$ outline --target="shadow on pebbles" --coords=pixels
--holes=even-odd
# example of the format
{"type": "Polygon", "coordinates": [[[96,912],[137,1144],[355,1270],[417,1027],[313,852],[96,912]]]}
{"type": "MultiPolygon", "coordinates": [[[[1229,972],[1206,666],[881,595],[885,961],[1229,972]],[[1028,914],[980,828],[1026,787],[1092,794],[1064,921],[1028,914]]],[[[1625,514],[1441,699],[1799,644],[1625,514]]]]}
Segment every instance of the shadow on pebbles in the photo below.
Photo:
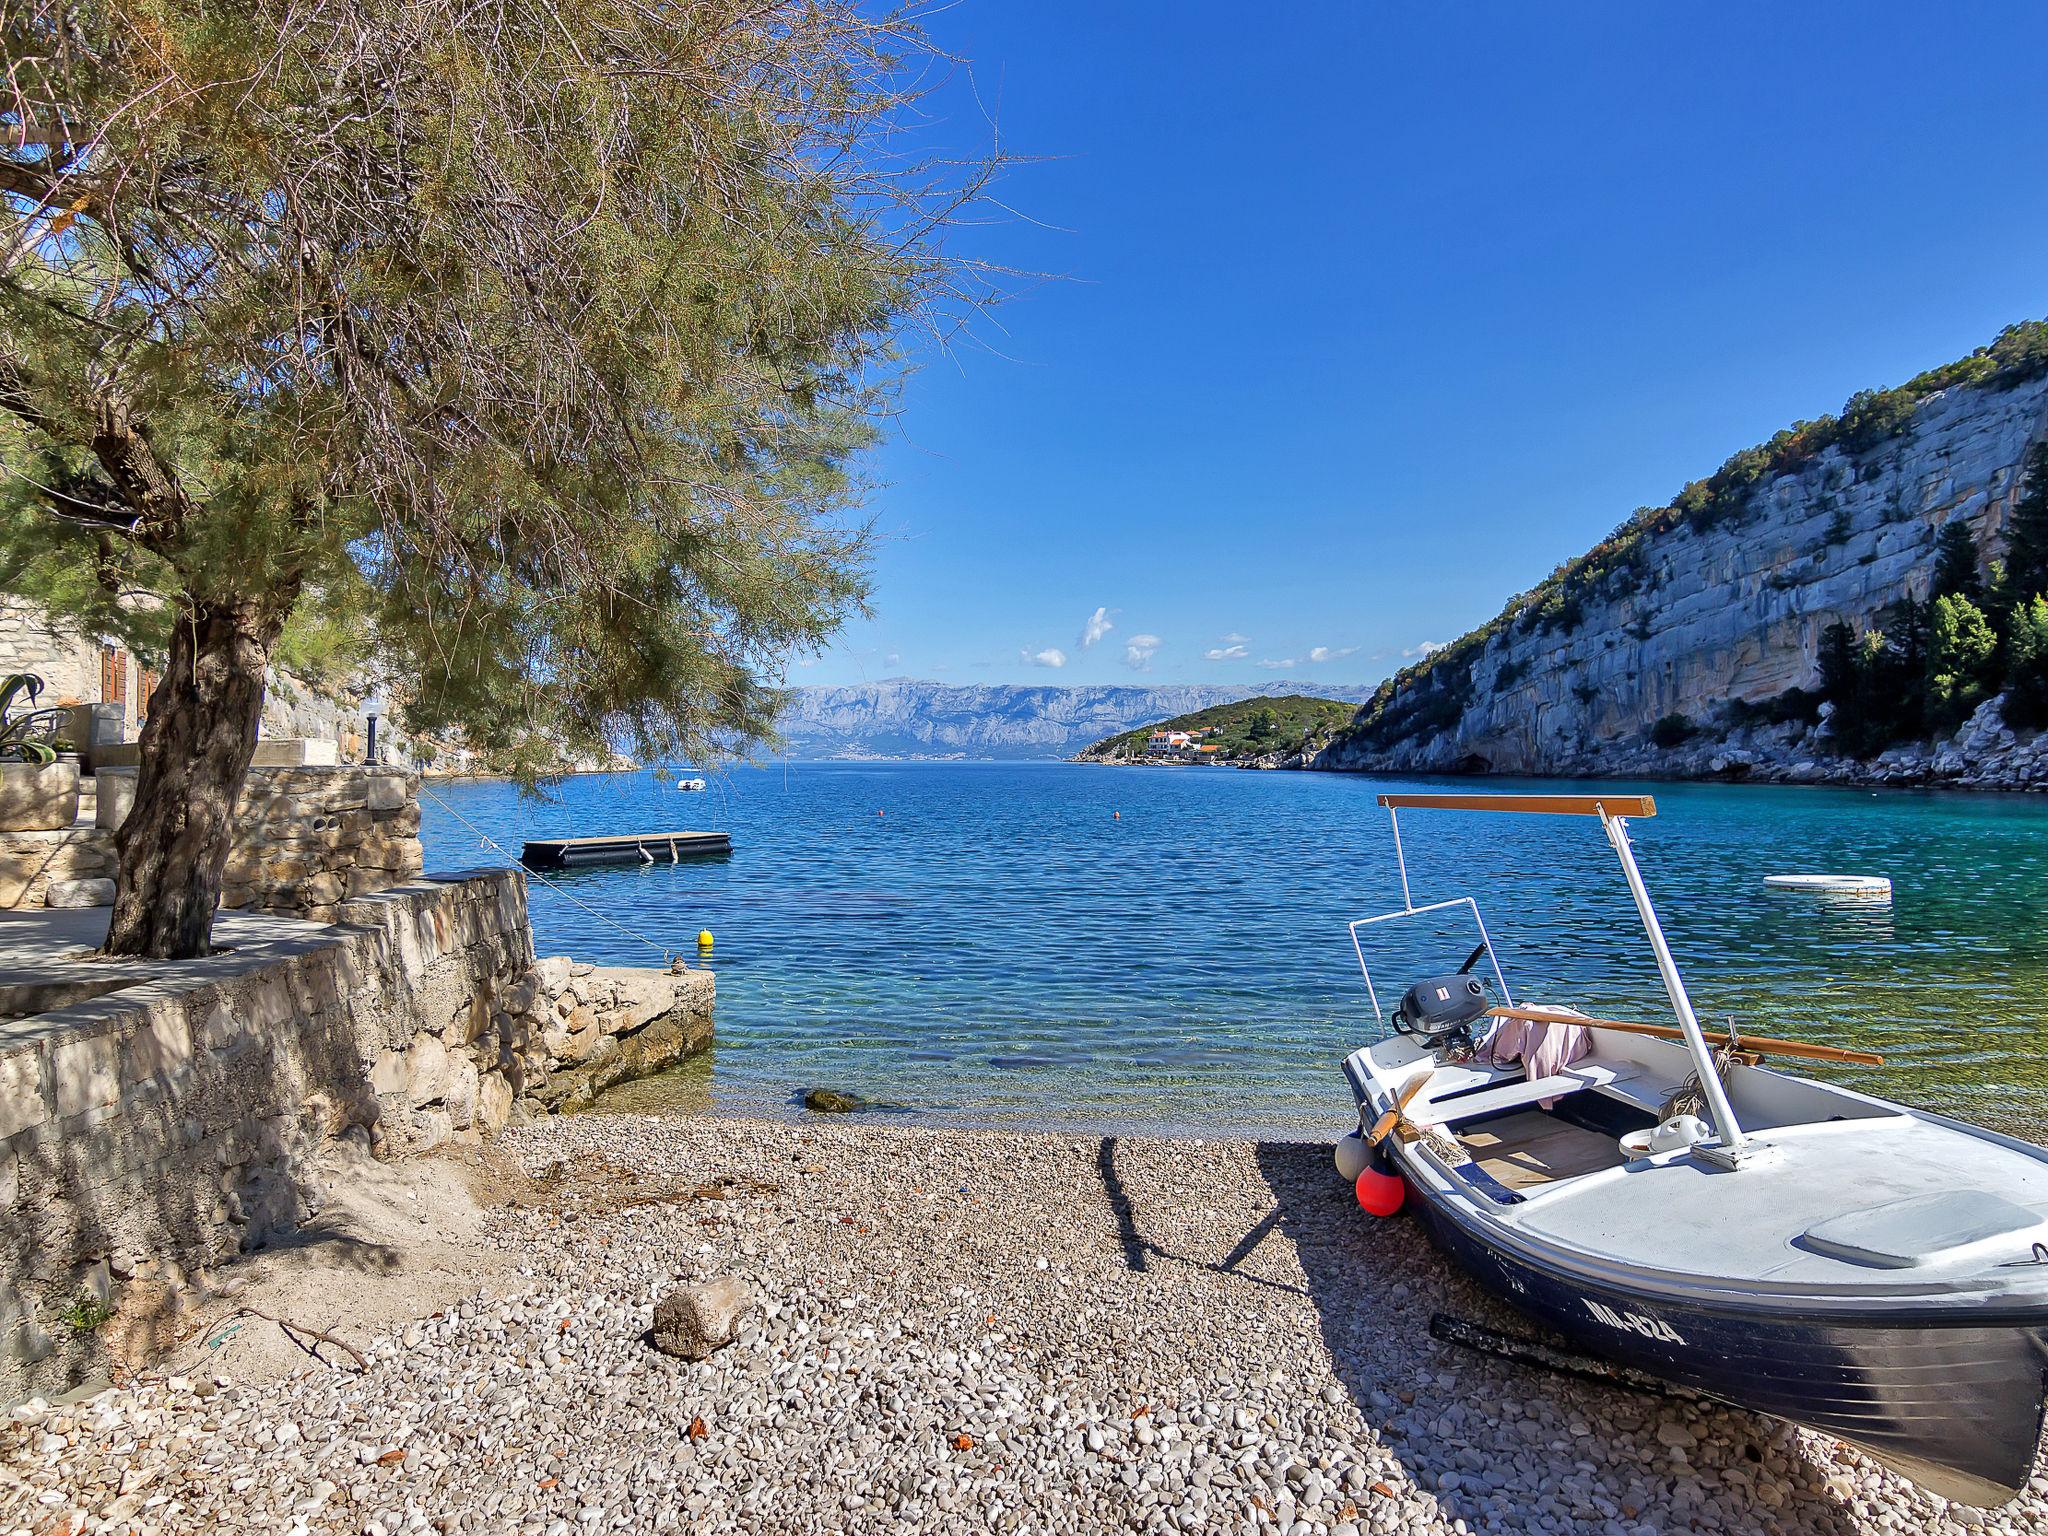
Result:
{"type": "Polygon", "coordinates": [[[465,1298],[404,1323],[322,1321],[365,1352],[367,1368],[313,1364],[273,1381],[145,1375],[79,1405],[28,1405],[0,1435],[0,1531],[521,1532],[581,1536],[607,1531],[1286,1532],[1830,1533],[2048,1530],[2048,1475],[2003,1511],[1949,1506],[1831,1441],[1755,1417],[1529,1371],[1438,1345],[1425,1331],[1435,1311],[1518,1326],[1438,1257],[1412,1223],[1363,1217],[1320,1147],[585,1115],[506,1132],[496,1146],[505,1176],[480,1233],[495,1260],[465,1298]],[[755,1298],[733,1341],[699,1364],[657,1354],[647,1341],[655,1303],[681,1280],[741,1277],[755,1298]]]}

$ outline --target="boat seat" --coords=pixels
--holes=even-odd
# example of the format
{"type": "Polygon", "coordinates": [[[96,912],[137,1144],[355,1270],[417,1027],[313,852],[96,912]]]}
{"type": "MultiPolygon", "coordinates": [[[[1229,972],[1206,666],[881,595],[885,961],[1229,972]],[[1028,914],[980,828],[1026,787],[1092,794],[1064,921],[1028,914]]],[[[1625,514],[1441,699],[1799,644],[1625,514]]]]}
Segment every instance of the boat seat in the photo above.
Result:
{"type": "Polygon", "coordinates": [[[1846,1261],[1879,1268],[1920,1267],[1989,1246],[2008,1246],[2022,1252],[2027,1242],[2048,1237],[2048,1214],[2017,1205],[1990,1191],[1964,1189],[1908,1197],[1841,1214],[1816,1223],[1794,1240],[1797,1246],[1846,1261]]]}
{"type": "Polygon", "coordinates": [[[1561,1069],[1557,1073],[1534,1080],[1523,1079],[1479,1091],[1461,1093],[1447,1099],[1432,1099],[1410,1106],[1408,1120],[1416,1126],[1450,1125],[1503,1109],[1528,1105],[1587,1089],[1608,1089],[1618,1083],[1630,1083],[1641,1074],[1633,1070],[1619,1070],[1588,1059],[1561,1069]]]}

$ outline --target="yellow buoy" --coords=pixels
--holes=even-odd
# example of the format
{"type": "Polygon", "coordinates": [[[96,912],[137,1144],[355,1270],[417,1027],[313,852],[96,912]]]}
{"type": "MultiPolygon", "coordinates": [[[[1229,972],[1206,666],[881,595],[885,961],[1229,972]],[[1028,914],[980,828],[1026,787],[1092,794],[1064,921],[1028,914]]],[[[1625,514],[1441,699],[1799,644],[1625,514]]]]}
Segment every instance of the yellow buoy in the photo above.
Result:
{"type": "Polygon", "coordinates": [[[706,949],[713,947],[714,938],[710,929],[700,930],[697,939],[698,947],[706,949]]]}

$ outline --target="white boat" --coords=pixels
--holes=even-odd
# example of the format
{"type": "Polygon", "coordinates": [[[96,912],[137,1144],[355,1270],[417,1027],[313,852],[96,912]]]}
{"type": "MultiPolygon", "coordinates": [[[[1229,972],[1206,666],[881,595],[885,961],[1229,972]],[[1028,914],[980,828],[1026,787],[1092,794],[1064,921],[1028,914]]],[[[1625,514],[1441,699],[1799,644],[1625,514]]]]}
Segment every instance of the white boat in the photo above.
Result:
{"type": "Polygon", "coordinates": [[[1360,1201],[1406,1198],[1438,1243],[1502,1298],[1590,1350],[1723,1400],[1837,1435],[1946,1498],[1998,1505],[2024,1488],[2036,1458],[2048,1388],[2048,1151],[2014,1138],[1763,1065],[1765,1057],[1882,1060],[1833,1046],[1709,1033],[1700,1025],[1634,859],[1627,822],[1655,814],[1649,796],[1381,795],[1394,820],[1403,907],[1350,925],[1376,1019],[1390,1017],[1394,1032],[1344,1062],[1360,1111],[1359,1130],[1338,1145],[1339,1166],[1360,1179],[1360,1201]],[[1630,1023],[1517,1004],[1472,897],[1414,904],[1400,841],[1399,811],[1409,808],[1575,814],[1597,819],[1619,859],[1671,1004],[1675,1026],[1630,1023]],[[1384,1016],[1363,943],[1375,923],[1463,909],[1479,938],[1463,969],[1418,980],[1384,1016]],[[1531,1082],[1521,1063],[1491,1061],[1487,1029],[1508,1020],[1584,1028],[1591,1049],[1531,1082]]]}
{"type": "Polygon", "coordinates": [[[677,790],[688,792],[700,792],[707,789],[707,781],[701,777],[684,777],[677,780],[675,786],[677,790]]]}

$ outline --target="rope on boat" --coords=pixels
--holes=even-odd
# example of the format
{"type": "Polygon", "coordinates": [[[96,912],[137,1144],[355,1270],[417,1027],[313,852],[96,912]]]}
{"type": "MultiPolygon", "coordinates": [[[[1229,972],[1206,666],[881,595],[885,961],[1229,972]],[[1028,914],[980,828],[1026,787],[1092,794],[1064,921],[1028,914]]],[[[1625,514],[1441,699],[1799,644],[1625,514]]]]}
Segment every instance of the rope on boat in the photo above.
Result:
{"type": "MultiPolygon", "coordinates": [[[[489,848],[505,860],[508,867],[521,869],[529,880],[537,881],[610,928],[662,954],[664,965],[672,965],[679,953],[638,932],[582,900],[540,871],[527,866],[514,857],[488,834],[421,782],[419,791],[477,837],[480,845],[489,848]]],[[[641,856],[647,857],[643,847],[641,856]]]]}

